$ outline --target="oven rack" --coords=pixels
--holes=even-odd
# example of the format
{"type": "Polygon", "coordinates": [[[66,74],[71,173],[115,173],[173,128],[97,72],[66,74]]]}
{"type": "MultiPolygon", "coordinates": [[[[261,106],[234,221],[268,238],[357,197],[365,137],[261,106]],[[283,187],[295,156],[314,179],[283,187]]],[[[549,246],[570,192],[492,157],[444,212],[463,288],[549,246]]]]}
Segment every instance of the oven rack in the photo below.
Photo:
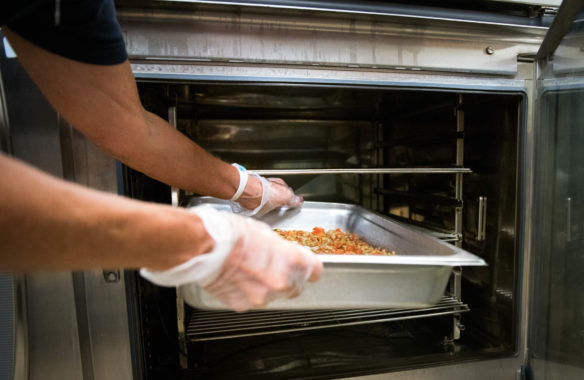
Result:
{"type": "Polygon", "coordinates": [[[457,314],[470,311],[468,305],[452,297],[443,296],[439,303],[432,307],[413,309],[350,309],[328,310],[274,310],[270,311],[256,310],[240,313],[229,311],[194,310],[188,325],[186,335],[189,342],[206,341],[275,334],[368,324],[457,314]]]}

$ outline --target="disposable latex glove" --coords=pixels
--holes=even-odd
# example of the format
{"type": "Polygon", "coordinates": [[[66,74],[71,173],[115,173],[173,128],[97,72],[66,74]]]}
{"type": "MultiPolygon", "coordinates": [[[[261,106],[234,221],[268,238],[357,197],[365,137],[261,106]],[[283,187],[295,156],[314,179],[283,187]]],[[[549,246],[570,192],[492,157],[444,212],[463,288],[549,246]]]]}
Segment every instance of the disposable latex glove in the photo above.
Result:
{"type": "Polygon", "coordinates": [[[252,210],[247,209],[237,202],[231,202],[232,211],[240,215],[249,216],[260,217],[278,207],[286,206],[287,207],[298,207],[302,205],[304,197],[296,196],[293,191],[281,178],[265,178],[253,173],[248,172],[249,175],[259,180],[262,186],[262,191],[260,204],[252,210]]]}
{"type": "Polygon", "coordinates": [[[247,218],[215,210],[208,206],[198,206],[190,210],[200,217],[208,233],[216,241],[212,251],[198,256],[178,266],[165,271],[154,271],[143,269],[140,272],[143,277],[160,286],[175,286],[195,282],[235,311],[244,311],[253,307],[260,307],[277,298],[284,297],[293,298],[301,293],[307,281],[315,281],[321,276],[322,264],[315,254],[305,248],[281,238],[266,224],[247,218]]]}

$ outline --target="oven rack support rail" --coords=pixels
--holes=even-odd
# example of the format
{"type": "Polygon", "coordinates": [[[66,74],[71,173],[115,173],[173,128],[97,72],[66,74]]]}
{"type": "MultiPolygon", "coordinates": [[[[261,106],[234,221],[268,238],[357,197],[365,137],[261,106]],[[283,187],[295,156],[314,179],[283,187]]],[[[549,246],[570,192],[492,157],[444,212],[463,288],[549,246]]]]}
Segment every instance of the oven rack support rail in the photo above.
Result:
{"type": "Polygon", "coordinates": [[[468,305],[452,297],[444,296],[439,303],[432,307],[413,309],[351,309],[329,310],[256,310],[240,313],[229,311],[219,311],[197,310],[193,312],[187,328],[187,340],[193,342],[227,339],[294,332],[386,322],[459,314],[470,311],[468,305]]]}

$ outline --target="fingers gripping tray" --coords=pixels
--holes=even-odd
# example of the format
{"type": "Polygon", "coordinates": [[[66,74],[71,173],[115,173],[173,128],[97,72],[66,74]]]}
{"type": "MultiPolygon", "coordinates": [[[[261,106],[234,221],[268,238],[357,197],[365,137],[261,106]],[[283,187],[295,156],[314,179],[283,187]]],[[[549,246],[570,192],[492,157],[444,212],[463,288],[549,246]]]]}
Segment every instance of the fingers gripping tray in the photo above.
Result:
{"type": "MultiPolygon", "coordinates": [[[[482,259],[459,248],[398,222],[389,219],[355,205],[318,202],[305,202],[301,208],[276,210],[260,218],[273,228],[311,231],[315,227],[321,227],[326,230],[339,228],[343,231],[357,234],[361,239],[374,246],[397,252],[392,256],[339,255],[318,255],[325,266],[320,281],[313,283],[308,283],[300,296],[293,299],[278,299],[269,303],[265,308],[272,309],[394,308],[413,308],[434,306],[443,295],[453,267],[460,266],[482,266],[486,264],[482,259]]],[[[186,303],[196,308],[215,309],[225,309],[224,305],[196,284],[186,284],[179,289],[186,303]]],[[[211,198],[192,198],[187,207],[208,204],[220,210],[230,210],[227,203],[211,198]]]]}

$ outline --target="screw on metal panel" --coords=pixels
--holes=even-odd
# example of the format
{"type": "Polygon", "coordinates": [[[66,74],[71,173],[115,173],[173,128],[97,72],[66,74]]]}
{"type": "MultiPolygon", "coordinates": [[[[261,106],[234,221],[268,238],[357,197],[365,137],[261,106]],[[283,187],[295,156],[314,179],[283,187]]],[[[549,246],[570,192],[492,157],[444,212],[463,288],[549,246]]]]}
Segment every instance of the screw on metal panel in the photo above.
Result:
{"type": "Polygon", "coordinates": [[[120,272],[118,271],[110,271],[104,270],[103,273],[104,278],[106,282],[111,283],[119,282],[120,280],[120,272]]]}
{"type": "Polygon", "coordinates": [[[487,46],[485,49],[486,54],[490,55],[494,54],[495,51],[493,47],[491,46],[487,46]]]}

